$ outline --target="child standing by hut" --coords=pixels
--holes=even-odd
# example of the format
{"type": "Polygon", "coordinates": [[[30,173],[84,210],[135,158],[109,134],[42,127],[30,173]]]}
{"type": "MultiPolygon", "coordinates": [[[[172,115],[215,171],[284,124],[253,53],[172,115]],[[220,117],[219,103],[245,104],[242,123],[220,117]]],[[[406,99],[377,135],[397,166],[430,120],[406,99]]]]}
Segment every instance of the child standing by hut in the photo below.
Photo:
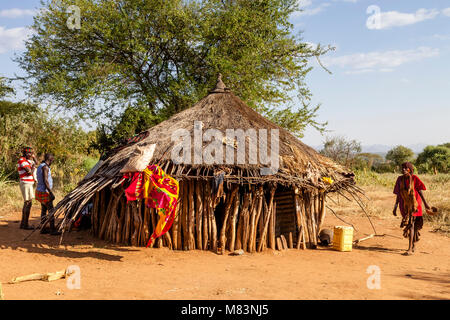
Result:
{"type": "Polygon", "coordinates": [[[402,171],[403,175],[398,177],[394,188],[394,192],[397,196],[393,212],[394,216],[396,216],[397,207],[400,206],[400,211],[402,215],[402,221],[400,227],[405,229],[404,230],[403,234],[405,238],[409,238],[409,248],[403,255],[412,255],[415,251],[415,244],[419,239],[420,235],[419,231],[423,228],[422,200],[426,209],[430,209],[430,208],[425,199],[422,191],[427,189],[424,184],[414,173],[414,166],[409,162],[402,163],[402,171]]]}
{"type": "MultiPolygon", "coordinates": [[[[44,160],[39,166],[37,170],[37,180],[36,198],[41,204],[41,222],[49,215],[53,212],[53,201],[55,198],[52,188],[53,188],[53,182],[50,167],[54,159],[53,155],[48,152],[45,156],[44,160]]],[[[55,226],[55,220],[53,217],[50,221],[50,232],[46,229],[42,228],[40,233],[49,233],[52,235],[56,235],[61,234],[56,231],[55,226]]]]}

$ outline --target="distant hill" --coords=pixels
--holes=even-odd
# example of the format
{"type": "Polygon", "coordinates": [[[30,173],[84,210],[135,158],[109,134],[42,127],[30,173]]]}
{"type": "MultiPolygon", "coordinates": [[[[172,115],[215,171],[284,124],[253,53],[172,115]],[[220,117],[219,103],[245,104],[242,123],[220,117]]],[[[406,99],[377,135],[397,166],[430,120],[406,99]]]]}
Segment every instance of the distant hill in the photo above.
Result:
{"type": "MultiPolygon", "coordinates": [[[[362,146],[362,152],[366,153],[387,154],[388,151],[395,147],[395,146],[384,145],[380,144],[374,144],[376,145],[372,145],[362,146]]],[[[406,147],[411,149],[416,154],[417,154],[421,153],[428,144],[418,143],[420,144],[406,145],[406,147]]]]}
{"type": "MultiPolygon", "coordinates": [[[[378,154],[384,157],[385,157],[388,151],[395,147],[395,145],[394,145],[372,144],[374,145],[363,145],[362,148],[362,153],[371,153],[378,154]]],[[[418,144],[408,145],[405,146],[409,148],[416,154],[416,155],[422,152],[425,147],[429,145],[430,144],[419,143],[418,144]]],[[[315,146],[310,146],[319,152],[322,148],[323,150],[323,145],[317,145],[315,146]]]]}

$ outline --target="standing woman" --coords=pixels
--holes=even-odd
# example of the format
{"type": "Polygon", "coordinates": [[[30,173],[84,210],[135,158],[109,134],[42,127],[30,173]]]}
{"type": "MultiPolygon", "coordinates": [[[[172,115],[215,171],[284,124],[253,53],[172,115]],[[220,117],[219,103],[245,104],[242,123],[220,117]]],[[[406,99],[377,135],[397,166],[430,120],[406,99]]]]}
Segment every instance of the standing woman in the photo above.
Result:
{"type": "Polygon", "coordinates": [[[426,209],[430,209],[430,208],[425,199],[422,191],[427,189],[423,183],[414,173],[414,166],[409,162],[402,163],[402,171],[403,175],[398,177],[395,185],[394,192],[397,196],[393,212],[394,216],[397,216],[397,208],[400,204],[400,211],[402,215],[402,221],[400,227],[404,227],[403,237],[409,238],[409,248],[403,255],[412,255],[415,251],[415,244],[419,239],[420,235],[419,231],[423,228],[422,200],[426,209]]]}

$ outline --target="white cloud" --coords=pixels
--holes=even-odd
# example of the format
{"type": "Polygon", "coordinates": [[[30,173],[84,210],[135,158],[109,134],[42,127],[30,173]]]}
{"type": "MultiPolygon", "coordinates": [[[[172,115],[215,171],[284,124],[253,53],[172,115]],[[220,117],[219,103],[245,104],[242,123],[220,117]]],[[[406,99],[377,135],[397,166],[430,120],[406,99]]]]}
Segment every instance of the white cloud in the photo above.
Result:
{"type": "Polygon", "coordinates": [[[356,3],[359,1],[357,0],[333,0],[333,2],[347,2],[356,3]]]}
{"type": "Polygon", "coordinates": [[[434,34],[432,37],[433,39],[444,40],[450,40],[450,34],[434,34]]]}
{"type": "MultiPolygon", "coordinates": [[[[432,19],[439,15],[439,11],[435,9],[423,9],[419,9],[414,13],[403,13],[395,11],[382,12],[378,12],[372,11],[373,15],[368,18],[366,25],[368,29],[386,29],[394,27],[410,25],[427,20],[432,19]]],[[[376,8],[374,5],[372,8],[376,8]]]]}
{"type": "Polygon", "coordinates": [[[19,50],[24,49],[24,41],[32,34],[31,30],[25,27],[6,29],[0,26],[0,54],[12,50],[19,50]]]}
{"type": "Polygon", "coordinates": [[[306,16],[310,16],[315,15],[319,13],[325,9],[327,7],[331,5],[330,3],[322,3],[317,6],[313,7],[312,8],[313,3],[312,0],[299,0],[298,3],[301,10],[293,13],[293,17],[306,16]]]}
{"type": "Polygon", "coordinates": [[[442,13],[445,15],[450,17],[450,8],[445,8],[447,9],[442,10],[442,13]]]}
{"type": "Polygon", "coordinates": [[[34,16],[37,12],[36,10],[26,9],[22,9],[14,8],[12,9],[8,9],[0,10],[0,17],[5,18],[16,18],[26,16],[34,16]]]}
{"type": "Polygon", "coordinates": [[[358,74],[372,72],[392,72],[397,67],[406,63],[414,62],[429,58],[434,57],[439,55],[439,49],[424,47],[420,47],[416,49],[406,50],[398,50],[379,52],[380,51],[365,53],[359,53],[337,57],[326,57],[322,58],[323,64],[327,67],[336,66],[347,69],[346,74],[358,74]]]}

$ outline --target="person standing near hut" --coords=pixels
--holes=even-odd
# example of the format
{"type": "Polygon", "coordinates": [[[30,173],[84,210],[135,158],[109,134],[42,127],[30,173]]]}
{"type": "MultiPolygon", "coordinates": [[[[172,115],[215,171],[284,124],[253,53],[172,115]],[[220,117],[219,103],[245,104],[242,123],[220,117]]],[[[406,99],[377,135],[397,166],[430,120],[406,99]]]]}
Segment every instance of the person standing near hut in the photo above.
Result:
{"type": "Polygon", "coordinates": [[[394,188],[394,192],[397,196],[393,212],[394,216],[396,216],[397,207],[400,206],[400,211],[402,215],[402,221],[400,227],[405,229],[404,230],[403,234],[405,238],[409,238],[409,248],[403,255],[412,255],[415,251],[415,244],[419,239],[420,235],[419,231],[423,228],[422,200],[426,209],[430,209],[430,208],[425,199],[422,191],[427,189],[424,184],[414,173],[414,166],[409,162],[402,163],[402,171],[403,175],[398,177],[394,188]]]}
{"type": "Polygon", "coordinates": [[[33,173],[35,169],[36,159],[33,149],[30,147],[25,147],[22,151],[22,157],[19,158],[17,165],[19,175],[20,183],[20,188],[24,201],[22,212],[22,217],[20,225],[21,229],[29,230],[34,228],[28,225],[28,222],[32,205],[32,201],[35,197],[34,188],[34,183],[35,181],[33,173]]]}
{"type": "MultiPolygon", "coordinates": [[[[52,213],[54,207],[53,205],[53,201],[55,198],[52,188],[53,188],[53,183],[50,166],[54,160],[54,156],[50,153],[46,153],[44,159],[37,169],[37,180],[36,198],[41,204],[41,223],[43,222],[47,215],[52,213]]],[[[50,230],[44,228],[40,229],[42,234],[46,233],[50,233],[52,235],[56,235],[61,234],[56,231],[54,217],[50,221],[50,230]]]]}

